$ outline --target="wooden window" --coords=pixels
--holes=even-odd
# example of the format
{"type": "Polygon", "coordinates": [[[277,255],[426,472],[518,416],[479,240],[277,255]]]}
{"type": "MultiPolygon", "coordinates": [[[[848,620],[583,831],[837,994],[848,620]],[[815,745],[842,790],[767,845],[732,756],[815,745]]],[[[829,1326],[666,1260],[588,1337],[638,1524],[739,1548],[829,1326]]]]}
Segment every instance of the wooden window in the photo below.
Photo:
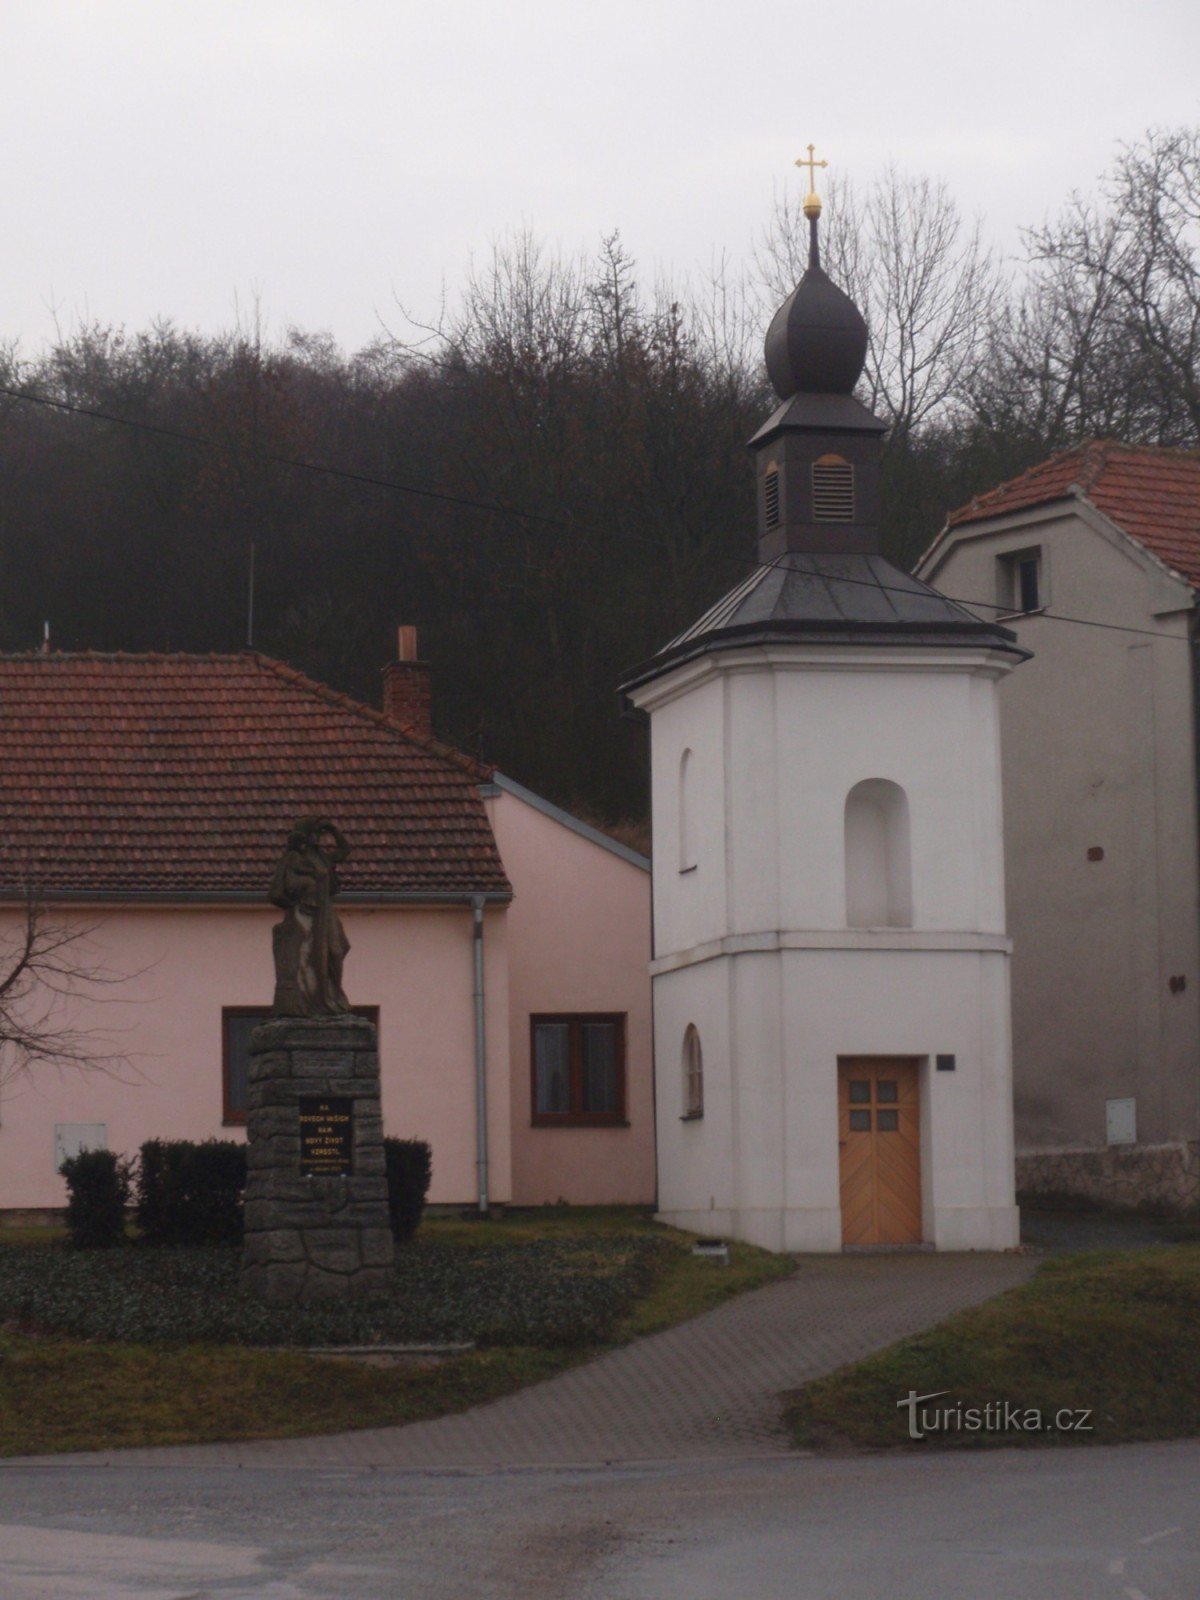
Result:
{"type": "Polygon", "coordinates": [[[684,1035],[683,1056],[684,1120],[694,1120],[704,1117],[703,1060],[699,1034],[694,1024],[689,1024],[684,1035]]]}
{"type": "Polygon", "coordinates": [[[560,1015],[544,1014],[531,1016],[531,1056],[532,1124],[538,1126],[625,1125],[625,1014],[597,1013],[560,1015]]]}
{"type": "Polygon", "coordinates": [[[998,558],[999,572],[999,604],[1014,614],[1028,614],[1044,608],[1045,600],[1040,549],[1034,548],[1004,555],[998,558]]]}
{"type": "MultiPolygon", "coordinates": [[[[272,1015],[269,1006],[252,1007],[225,1007],[222,1011],[222,1052],[223,1124],[233,1126],[244,1125],[247,1119],[250,1037],[254,1029],[272,1015]]],[[[379,1028],[379,1006],[358,1006],[352,1008],[355,1014],[366,1018],[379,1028]]]]}

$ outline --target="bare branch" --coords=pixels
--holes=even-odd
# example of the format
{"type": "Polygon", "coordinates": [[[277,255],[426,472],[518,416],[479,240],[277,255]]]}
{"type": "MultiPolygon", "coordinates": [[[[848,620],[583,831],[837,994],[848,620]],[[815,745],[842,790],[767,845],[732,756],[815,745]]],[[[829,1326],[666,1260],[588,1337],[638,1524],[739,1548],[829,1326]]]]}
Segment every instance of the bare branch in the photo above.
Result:
{"type": "Polygon", "coordinates": [[[1064,371],[1044,373],[1060,419],[1072,418],[1079,432],[1118,431],[1125,437],[1166,444],[1192,443],[1200,432],[1200,127],[1150,131],[1141,142],[1124,148],[1102,185],[1102,201],[1089,203],[1075,196],[1059,218],[1025,235],[1031,270],[1026,319],[1041,341],[1063,350],[1064,371]]]}
{"type": "Polygon", "coordinates": [[[78,1001],[93,1005],[105,1002],[104,990],[123,984],[140,974],[118,972],[106,966],[91,945],[96,926],[54,920],[32,890],[27,890],[15,929],[0,932],[0,1087],[31,1074],[39,1065],[92,1070],[120,1077],[131,1065],[128,1054],[114,1047],[106,1031],[75,1026],[72,1015],[78,1001]]]}

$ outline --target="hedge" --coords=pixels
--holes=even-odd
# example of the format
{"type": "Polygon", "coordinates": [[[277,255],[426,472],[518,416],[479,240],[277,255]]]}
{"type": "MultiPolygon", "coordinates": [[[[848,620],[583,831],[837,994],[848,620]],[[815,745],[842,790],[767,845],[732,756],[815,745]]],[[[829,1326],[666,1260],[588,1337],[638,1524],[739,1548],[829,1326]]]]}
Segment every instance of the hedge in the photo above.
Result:
{"type": "Polygon", "coordinates": [[[398,1241],[408,1240],[414,1234],[421,1220],[431,1179],[431,1149],[426,1142],[414,1139],[384,1138],[390,1219],[394,1238],[398,1241]]]}
{"type": "Polygon", "coordinates": [[[66,1182],[68,1193],[66,1224],[71,1244],[80,1249],[107,1249],[124,1242],[125,1216],[131,1185],[131,1162],[108,1149],[91,1149],[65,1159],[59,1169],[66,1182]]]}
{"type": "Polygon", "coordinates": [[[246,1145],[212,1139],[203,1142],[151,1140],[141,1146],[136,1185],[138,1222],[144,1241],[156,1245],[238,1244],[243,1237],[243,1201],[247,1170],[246,1145]]]}

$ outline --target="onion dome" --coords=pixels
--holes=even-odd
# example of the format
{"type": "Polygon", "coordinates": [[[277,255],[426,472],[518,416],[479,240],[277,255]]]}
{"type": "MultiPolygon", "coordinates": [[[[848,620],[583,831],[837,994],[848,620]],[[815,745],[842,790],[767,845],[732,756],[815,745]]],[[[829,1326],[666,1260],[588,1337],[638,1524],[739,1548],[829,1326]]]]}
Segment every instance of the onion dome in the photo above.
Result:
{"type": "MultiPolygon", "coordinates": [[[[775,314],[765,340],[765,357],[770,381],[782,401],[799,392],[850,394],[861,374],[867,353],[868,331],[864,319],[850,298],[837,287],[818,264],[811,263],[800,283],[775,314]]],[[[812,223],[815,238],[815,218],[812,223]]]]}
{"type": "Polygon", "coordinates": [[[810,190],[802,206],[810,232],[808,268],[800,283],[775,314],[765,340],[765,357],[770,381],[782,401],[799,392],[827,394],[850,394],[862,371],[868,346],[868,328],[858,308],[821,268],[819,258],[818,223],[822,207],[815,186],[816,169],[828,163],[814,158],[814,145],[808,145],[808,159],[801,158],[795,165],[809,168],[810,190]]]}

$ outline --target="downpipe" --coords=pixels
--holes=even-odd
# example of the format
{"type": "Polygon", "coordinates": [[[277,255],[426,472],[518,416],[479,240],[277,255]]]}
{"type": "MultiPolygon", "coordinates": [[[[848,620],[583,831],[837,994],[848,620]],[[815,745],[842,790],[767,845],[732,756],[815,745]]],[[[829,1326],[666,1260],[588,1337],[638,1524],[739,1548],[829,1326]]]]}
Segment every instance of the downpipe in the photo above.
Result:
{"type": "Polygon", "coordinates": [[[486,1055],[484,960],[484,896],[472,896],[473,923],[475,1056],[476,1084],[478,1213],[486,1216],[489,1210],[486,1055]]]}

